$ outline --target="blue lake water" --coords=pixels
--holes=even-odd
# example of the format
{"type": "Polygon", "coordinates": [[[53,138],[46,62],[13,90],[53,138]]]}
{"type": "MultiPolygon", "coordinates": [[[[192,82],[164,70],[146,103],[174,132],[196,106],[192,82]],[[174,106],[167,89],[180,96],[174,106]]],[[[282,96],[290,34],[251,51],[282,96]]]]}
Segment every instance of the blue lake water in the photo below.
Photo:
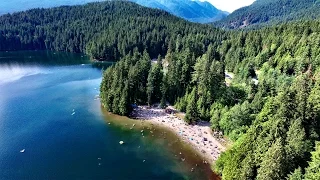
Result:
{"type": "Polygon", "coordinates": [[[140,179],[200,179],[217,179],[208,165],[202,164],[202,160],[191,150],[178,140],[176,136],[164,129],[158,128],[154,129],[154,134],[149,134],[147,130],[155,127],[138,123],[135,129],[131,130],[125,126],[134,121],[109,114],[101,108],[98,97],[102,70],[91,64],[86,56],[78,54],[58,53],[42,51],[44,52],[0,52],[0,179],[140,179]],[[141,136],[141,128],[146,130],[145,137],[141,136]],[[119,142],[124,140],[125,144],[120,146],[119,142]],[[180,156],[187,159],[183,163],[180,156]],[[195,168],[194,173],[189,170],[195,168]],[[165,134],[166,138],[162,138],[165,134]],[[181,156],[178,152],[182,152],[181,156]]]}

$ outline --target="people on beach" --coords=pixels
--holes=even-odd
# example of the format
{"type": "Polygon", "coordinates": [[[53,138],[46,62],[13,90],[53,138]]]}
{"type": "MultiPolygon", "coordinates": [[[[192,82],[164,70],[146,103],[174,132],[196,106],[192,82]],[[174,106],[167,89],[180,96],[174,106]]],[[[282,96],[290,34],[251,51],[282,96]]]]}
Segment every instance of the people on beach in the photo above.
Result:
{"type": "MultiPolygon", "coordinates": [[[[157,124],[166,127],[170,129],[174,132],[184,141],[192,146],[196,150],[205,158],[204,162],[214,162],[225,149],[218,140],[214,137],[209,125],[206,125],[203,121],[197,124],[191,125],[188,124],[180,118],[173,114],[178,112],[172,108],[172,110],[165,109],[165,110],[155,107],[148,108],[145,106],[139,106],[135,108],[131,115],[132,118],[150,121],[154,124],[157,124]]],[[[143,130],[140,131],[143,132],[143,130]]]]}

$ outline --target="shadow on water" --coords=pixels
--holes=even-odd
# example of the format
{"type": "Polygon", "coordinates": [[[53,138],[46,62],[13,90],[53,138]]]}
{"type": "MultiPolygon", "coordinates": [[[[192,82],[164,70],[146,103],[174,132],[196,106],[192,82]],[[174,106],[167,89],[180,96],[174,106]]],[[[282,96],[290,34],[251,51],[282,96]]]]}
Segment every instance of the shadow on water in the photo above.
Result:
{"type": "Polygon", "coordinates": [[[105,109],[101,107],[104,117],[109,126],[117,128],[122,131],[135,132],[140,133],[144,143],[145,143],[145,147],[151,147],[149,146],[157,147],[152,150],[154,151],[158,149],[159,153],[163,154],[169,157],[175,161],[175,166],[170,169],[175,172],[186,174],[186,179],[195,179],[202,180],[200,179],[220,180],[221,178],[213,172],[209,164],[205,164],[203,160],[200,155],[187,144],[180,139],[175,133],[168,129],[152,123],[151,122],[132,119],[126,117],[115,115],[106,111],[105,109]]]}
{"type": "Polygon", "coordinates": [[[55,66],[59,65],[62,66],[74,65],[85,64],[90,64],[95,68],[101,69],[105,69],[115,63],[113,62],[95,61],[91,61],[88,55],[77,53],[60,52],[52,51],[7,51],[9,52],[0,51],[0,65],[4,65],[9,64],[13,65],[16,64],[30,65],[55,66]]]}
{"type": "Polygon", "coordinates": [[[36,65],[48,66],[55,65],[72,65],[85,64],[89,64],[90,62],[89,57],[83,54],[69,53],[64,52],[42,51],[10,51],[8,52],[0,52],[0,65],[9,63],[12,64],[36,65]]]}

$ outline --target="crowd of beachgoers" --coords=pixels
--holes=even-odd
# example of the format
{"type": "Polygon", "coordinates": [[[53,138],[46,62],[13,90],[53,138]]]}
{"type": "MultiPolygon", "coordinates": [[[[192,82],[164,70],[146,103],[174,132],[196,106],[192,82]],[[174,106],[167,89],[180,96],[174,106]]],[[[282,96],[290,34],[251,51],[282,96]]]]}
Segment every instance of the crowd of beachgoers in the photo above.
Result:
{"type": "Polygon", "coordinates": [[[214,162],[225,149],[224,145],[222,145],[221,141],[222,139],[218,137],[222,135],[218,133],[213,133],[210,127],[210,123],[201,121],[195,124],[190,125],[180,118],[184,115],[182,113],[178,113],[173,107],[168,107],[167,109],[163,109],[156,107],[141,106],[137,106],[131,114],[130,116],[136,119],[149,121],[153,124],[156,124],[168,128],[178,135],[182,140],[189,144],[205,159],[205,163],[210,163],[214,162]]]}

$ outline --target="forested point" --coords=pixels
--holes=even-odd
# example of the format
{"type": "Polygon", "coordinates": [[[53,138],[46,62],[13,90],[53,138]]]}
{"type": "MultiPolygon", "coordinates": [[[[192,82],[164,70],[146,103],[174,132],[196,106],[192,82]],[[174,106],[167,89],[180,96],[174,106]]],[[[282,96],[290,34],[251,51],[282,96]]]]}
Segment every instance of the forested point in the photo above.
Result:
{"type": "Polygon", "coordinates": [[[224,31],[204,25],[190,23],[162,11],[140,7],[134,3],[122,2],[106,2],[102,3],[93,3],[83,6],[62,7],[49,9],[37,9],[0,17],[0,50],[26,50],[43,49],[76,52],[87,52],[93,59],[120,60],[104,72],[100,89],[101,102],[108,111],[122,115],[129,115],[133,105],[151,105],[158,102],[164,108],[169,102],[179,110],[186,113],[185,120],[189,123],[194,123],[200,120],[210,121],[214,131],[220,131],[234,142],[232,147],[222,154],[213,167],[225,180],[238,179],[305,179],[318,180],[320,176],[320,144],[320,25],[319,20],[288,23],[256,30],[244,31],[224,31]],[[226,85],[226,71],[236,75],[226,85]]]}

